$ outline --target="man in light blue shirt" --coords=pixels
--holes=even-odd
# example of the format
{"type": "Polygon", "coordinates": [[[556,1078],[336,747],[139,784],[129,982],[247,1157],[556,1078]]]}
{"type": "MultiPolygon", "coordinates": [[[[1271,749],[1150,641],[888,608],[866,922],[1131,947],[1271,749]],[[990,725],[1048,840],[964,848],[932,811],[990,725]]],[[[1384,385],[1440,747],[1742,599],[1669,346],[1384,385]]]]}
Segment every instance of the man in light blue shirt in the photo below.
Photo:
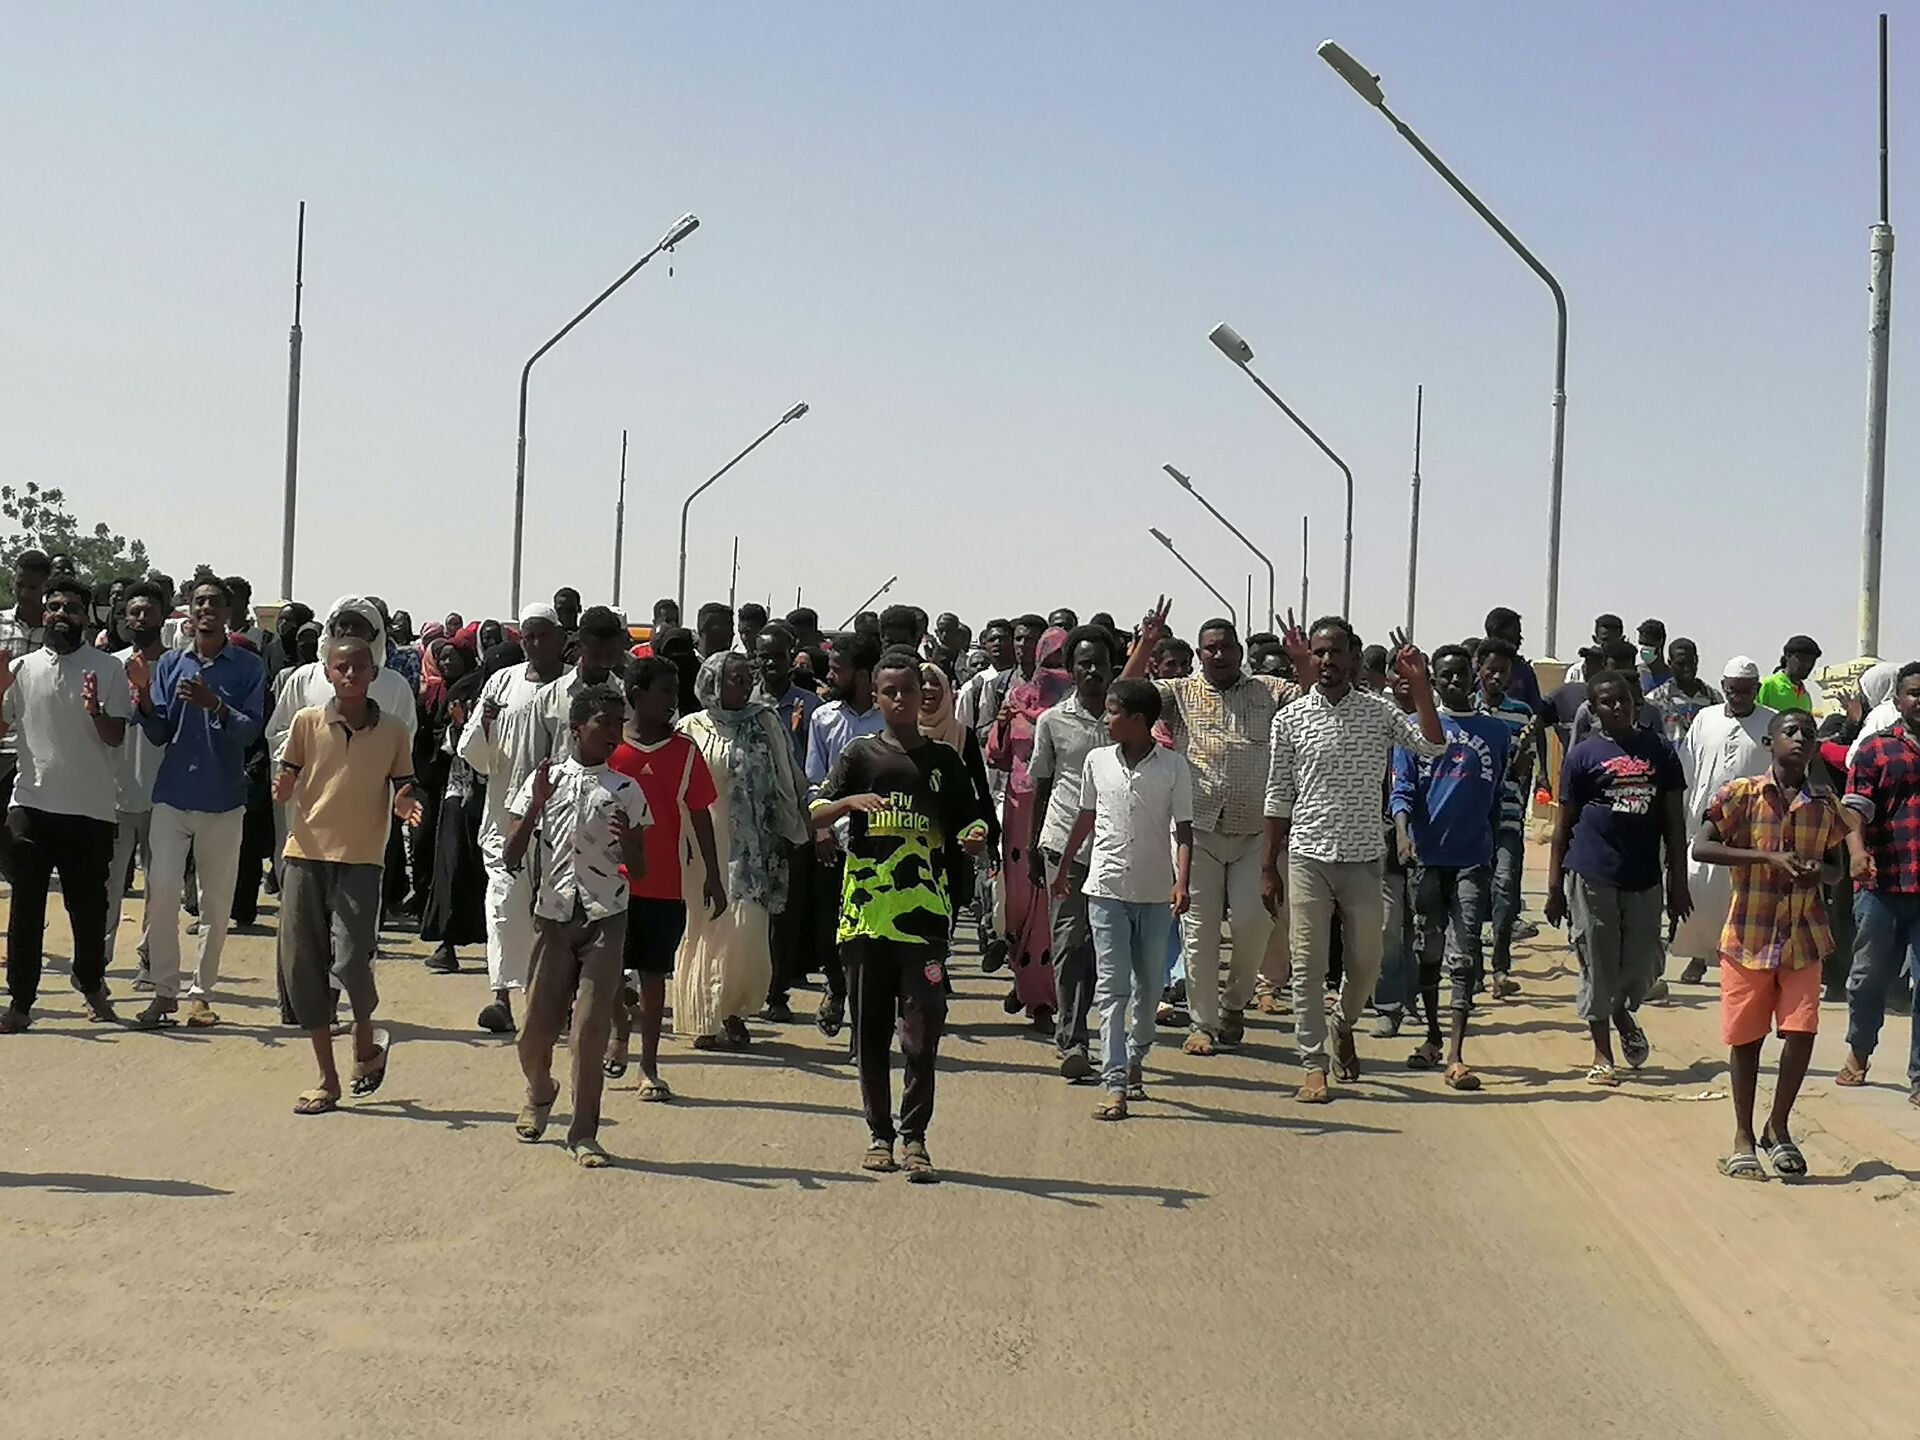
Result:
{"type": "Polygon", "coordinates": [[[263,734],[265,669],[262,658],[229,640],[230,592],[222,579],[207,579],[195,584],[189,602],[190,646],[169,652],[151,665],[138,652],[125,662],[140,727],[150,741],[166,748],[153,789],[148,938],[149,968],[155,997],[134,1023],[149,1030],[173,1023],[180,983],[179,915],[188,854],[193,854],[203,901],[202,929],[187,1024],[201,1028],[219,1023],[210,1001],[229,924],[244,825],[247,790],[245,752],[263,734]]]}
{"type": "MultiPolygon", "coordinates": [[[[837,645],[829,660],[829,680],[840,698],[820,705],[809,722],[806,765],[810,794],[822,784],[840,754],[854,738],[881,733],[887,727],[873,698],[872,672],[880,657],[876,640],[856,634],[837,645]]],[[[829,1038],[838,1034],[844,1020],[847,981],[837,948],[836,931],[844,879],[844,862],[837,831],[820,835],[815,850],[823,873],[814,874],[813,924],[809,932],[814,963],[826,978],[830,993],[816,1014],[816,1026],[829,1038]]]]}

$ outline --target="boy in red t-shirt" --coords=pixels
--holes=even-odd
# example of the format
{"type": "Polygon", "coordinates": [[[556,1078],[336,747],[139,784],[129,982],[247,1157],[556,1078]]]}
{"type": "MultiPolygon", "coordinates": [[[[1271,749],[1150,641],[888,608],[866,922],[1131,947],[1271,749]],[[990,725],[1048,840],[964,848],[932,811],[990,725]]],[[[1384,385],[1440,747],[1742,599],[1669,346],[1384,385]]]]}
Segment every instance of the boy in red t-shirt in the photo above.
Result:
{"type": "MultiPolygon", "coordinates": [[[[686,925],[684,878],[689,858],[682,825],[688,821],[704,867],[703,901],[716,918],[728,905],[709,809],[718,797],[710,770],[697,745],[672,727],[679,690],[679,672],[671,660],[653,655],[630,663],[625,677],[628,717],[623,740],[609,759],[609,767],[637,781],[655,821],[645,830],[646,866],[642,878],[631,882],[623,966],[638,979],[642,1082],[638,1093],[643,1101],[669,1101],[672,1092],[657,1076],[657,1056],[665,1004],[665,990],[686,925]]],[[[624,1002],[616,1007],[614,1035],[604,1072],[616,1079],[627,1070],[633,1011],[624,1002]]]]}

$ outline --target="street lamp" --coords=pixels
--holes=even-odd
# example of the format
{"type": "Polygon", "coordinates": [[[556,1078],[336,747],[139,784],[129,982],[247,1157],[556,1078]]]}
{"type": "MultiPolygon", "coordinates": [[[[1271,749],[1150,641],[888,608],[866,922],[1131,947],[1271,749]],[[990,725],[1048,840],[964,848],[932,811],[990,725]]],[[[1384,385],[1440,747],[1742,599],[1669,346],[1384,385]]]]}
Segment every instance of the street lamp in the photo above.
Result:
{"type": "Polygon", "coordinates": [[[1343,473],[1346,488],[1345,545],[1341,615],[1350,619],[1354,492],[1352,472],[1346,464],[1289,405],[1251,369],[1252,347],[1230,326],[1223,323],[1214,328],[1209,337],[1213,344],[1243,371],[1343,473]]]}
{"type": "Polygon", "coordinates": [[[1237,615],[1229,600],[1177,550],[1170,538],[1156,527],[1150,527],[1150,533],[1224,608],[1230,621],[1238,625],[1237,615]]]}
{"type": "MultiPolygon", "coordinates": [[[[1277,623],[1277,582],[1275,568],[1269,557],[1249,540],[1240,530],[1197,491],[1189,476],[1170,464],[1164,464],[1163,469],[1174,481],[1197,501],[1259,559],[1269,573],[1269,603],[1270,623],[1277,623]]],[[[1252,625],[1252,608],[1250,600],[1248,624],[1252,625]]]]}
{"type": "Polygon", "coordinates": [[[844,631],[850,631],[859,616],[892,589],[899,579],[898,573],[887,579],[880,587],[856,608],[840,628],[844,631]]]}
{"type": "Polygon", "coordinates": [[[683,505],[681,521],[677,596],[681,615],[685,615],[688,518],[692,502],[749,455],[783,426],[806,415],[811,407],[803,402],[797,404],[716,472],[690,493],[683,505]]]}
{"type": "Polygon", "coordinates": [[[1548,286],[1556,307],[1557,325],[1555,371],[1552,405],[1552,439],[1545,628],[1546,653],[1551,657],[1556,651],[1561,531],[1567,323],[1567,308],[1562,288],[1553,275],[1421,139],[1386,106],[1378,76],[1372,74],[1331,39],[1318,46],[1318,53],[1367,103],[1380,111],[1396,130],[1548,286]]]}
{"type": "Polygon", "coordinates": [[[517,615],[520,607],[524,513],[527,396],[531,368],[537,361],[654,257],[683,240],[699,226],[699,219],[689,212],[674,223],[659,242],[530,356],[523,369],[519,390],[518,432],[509,613],[517,615]]]}

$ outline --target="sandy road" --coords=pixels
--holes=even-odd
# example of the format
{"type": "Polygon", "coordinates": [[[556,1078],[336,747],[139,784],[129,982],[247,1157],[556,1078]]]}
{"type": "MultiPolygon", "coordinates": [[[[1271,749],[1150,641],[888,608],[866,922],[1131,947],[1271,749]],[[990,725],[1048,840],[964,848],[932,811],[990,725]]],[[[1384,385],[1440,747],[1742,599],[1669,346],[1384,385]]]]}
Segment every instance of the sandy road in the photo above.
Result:
{"type": "Polygon", "coordinates": [[[621,1168],[579,1173],[556,1143],[519,1146],[508,1128],[520,1091],[511,1049],[469,1030],[485,982],[382,962],[383,1008],[399,1044],[378,1100],[315,1120],[288,1113],[308,1073],[304,1041],[273,1024],[270,938],[231,945],[226,1028],[152,1036],[86,1027],[59,974],[34,1033],[0,1042],[0,1256],[9,1363],[0,1372],[0,1433],[32,1437],[539,1434],[991,1436],[1042,1433],[1401,1436],[1912,1435],[1920,1427],[1902,1359],[1920,1309],[1920,1127],[1890,1089],[1849,1096],[1812,1084],[1803,1129],[1818,1183],[1734,1185],[1711,1166],[1728,1127],[1719,1074],[1710,990],[1647,1015],[1658,1053],[1648,1076],[1615,1095],[1586,1090],[1554,948],[1523,954],[1527,998],[1482,1016],[1484,1092],[1463,1097],[1401,1067],[1409,1042],[1361,1042],[1367,1079],[1330,1108],[1293,1104],[1286,1022],[1261,1021],[1242,1054],[1200,1063],[1163,1048],[1150,1066],[1155,1098],[1119,1127],[1092,1122],[1093,1092],[1065,1084],[968,958],[943,1060],[933,1150],[947,1183],[926,1189],[856,1171],[864,1139],[849,1073],[812,1028],[770,1029],[747,1056],[699,1057],[669,1042],[676,1105],[638,1105],[630,1076],[610,1092],[604,1138],[621,1168]]]}

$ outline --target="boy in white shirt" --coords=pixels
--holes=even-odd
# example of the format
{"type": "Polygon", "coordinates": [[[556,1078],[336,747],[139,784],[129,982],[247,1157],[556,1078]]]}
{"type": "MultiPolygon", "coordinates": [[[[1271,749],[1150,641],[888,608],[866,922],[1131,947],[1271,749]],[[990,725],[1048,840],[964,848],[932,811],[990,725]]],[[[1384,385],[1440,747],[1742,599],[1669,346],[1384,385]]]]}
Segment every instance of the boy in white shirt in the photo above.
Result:
{"type": "Polygon", "coordinates": [[[640,785],[606,764],[622,737],[626,705],[617,691],[589,685],[574,695],[568,715],[574,750],[568,759],[542,761],[508,803],[507,868],[518,869],[537,839],[533,864],[535,933],[525,1019],[518,1037],[518,1052],[527,1084],[527,1101],[514,1126],[519,1139],[530,1144],[542,1137],[560,1088],[552,1073],[553,1049],[571,1006],[574,1101],[566,1148],[582,1167],[599,1168],[610,1158],[596,1140],[605,1075],[602,1066],[621,986],[630,875],[637,878],[645,870],[644,830],[652,820],[640,785]]]}
{"type": "Polygon", "coordinates": [[[1094,839],[1084,885],[1096,956],[1095,1002],[1099,1018],[1107,1099],[1095,1112],[1096,1120],[1124,1120],[1129,1100],[1144,1099],[1143,1062],[1152,1044],[1171,924],[1187,910],[1193,838],[1192,772],[1183,755],[1157,744],[1152,733],[1161,711],[1160,693],[1150,680],[1125,679],[1113,682],[1104,707],[1107,732],[1115,744],[1089,752],[1082,777],[1081,808],[1067,840],[1054,886],[1055,896],[1064,897],[1071,883],[1072,862],[1090,833],[1094,839]]]}

